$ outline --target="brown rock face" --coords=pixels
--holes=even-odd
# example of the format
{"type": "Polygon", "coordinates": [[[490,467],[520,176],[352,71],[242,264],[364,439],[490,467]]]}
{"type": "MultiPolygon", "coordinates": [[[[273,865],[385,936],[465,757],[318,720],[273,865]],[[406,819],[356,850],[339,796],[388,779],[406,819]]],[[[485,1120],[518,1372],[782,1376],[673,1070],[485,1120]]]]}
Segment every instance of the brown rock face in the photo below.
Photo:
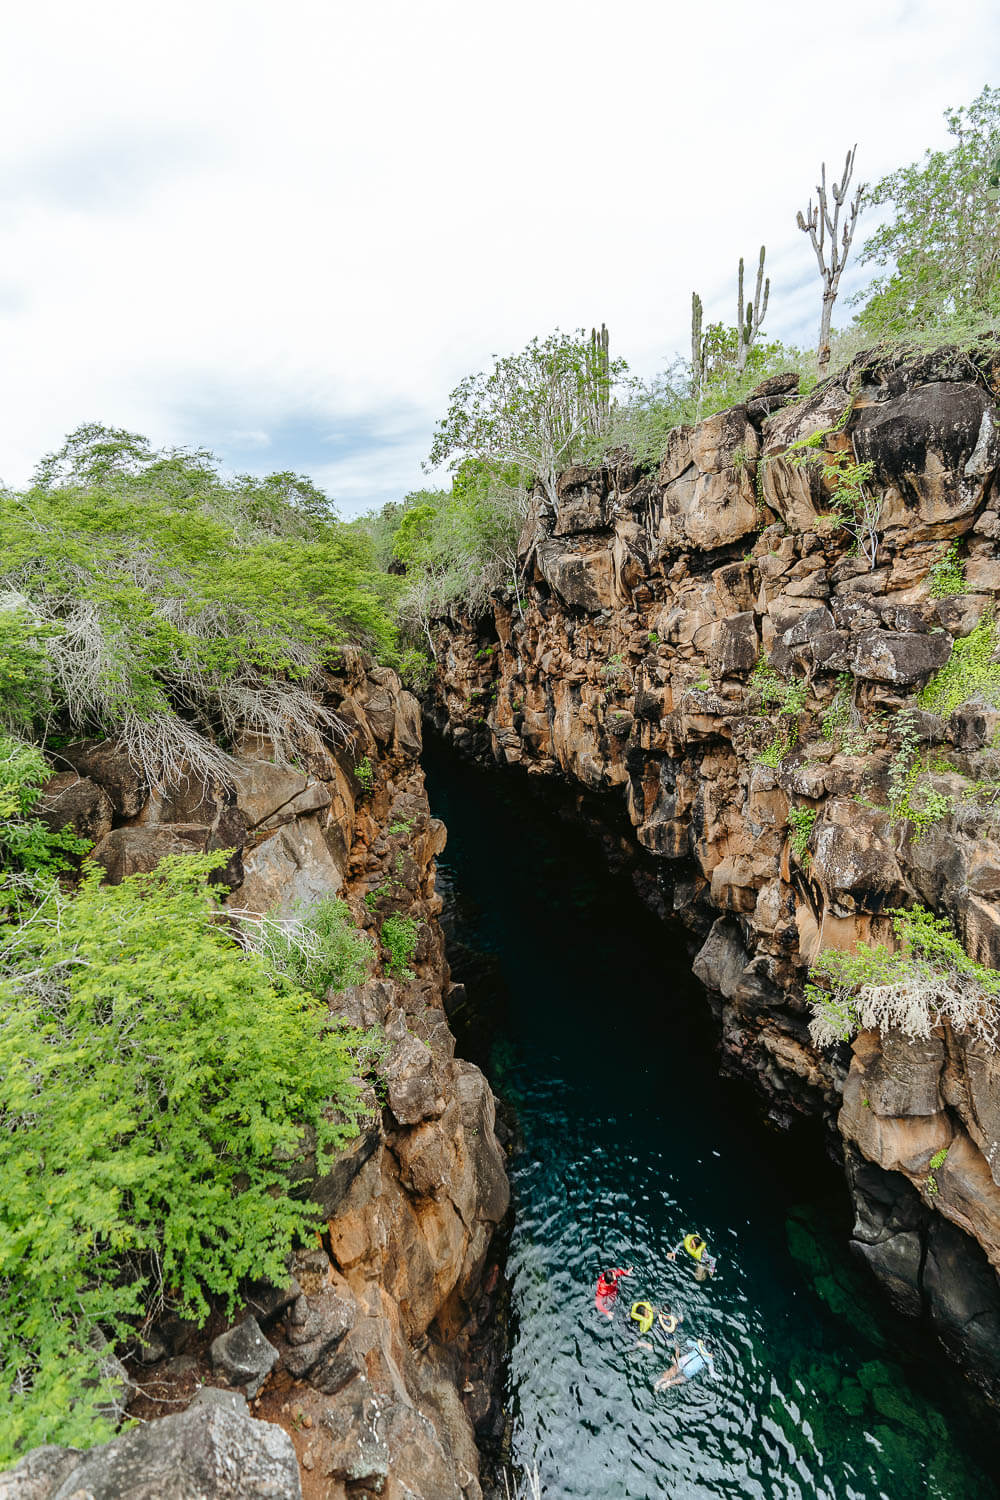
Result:
{"type": "MultiPolygon", "coordinates": [[[[1000,1361],[930,1268],[961,1265],[964,1242],[972,1301],[986,1309],[1000,1235],[1000,1074],[992,1052],[964,1036],[860,1038],[853,1052],[818,1053],[809,1039],[802,981],[818,951],[889,940],[888,908],[920,901],[951,916],[971,957],[1000,967],[1000,827],[993,807],[969,802],[972,783],[996,779],[996,708],[973,695],[948,722],[926,712],[912,713],[913,743],[928,765],[911,810],[933,809],[922,824],[888,805],[899,741],[893,720],[1000,595],[1000,433],[994,370],[953,349],[915,360],[864,358],[799,401],[784,378],[746,404],[671,434],[657,471],[574,468],[563,477],[556,514],[539,497],[521,535],[524,610],[501,598],[490,621],[439,624],[439,668],[429,709],[440,729],[464,750],[622,802],[634,832],[634,878],[656,909],[689,924],[700,946],[694,968],[716,998],[725,1064],[757,1079],[777,1120],[819,1110],[850,1147],[860,1250],[902,1305],[930,1312],[960,1354],[1000,1390],[1000,1361]],[[819,454],[849,453],[874,465],[873,498],[881,516],[875,565],[856,553],[837,522],[835,486],[813,465],[790,459],[789,446],[819,433],[819,454]],[[931,569],[959,537],[969,592],[946,600],[933,598],[931,569]],[[773,675],[755,672],[763,650],[773,675]]],[[[994,1307],[977,1326],[1000,1326],[1000,1294],[993,1276],[994,1307]]]]}

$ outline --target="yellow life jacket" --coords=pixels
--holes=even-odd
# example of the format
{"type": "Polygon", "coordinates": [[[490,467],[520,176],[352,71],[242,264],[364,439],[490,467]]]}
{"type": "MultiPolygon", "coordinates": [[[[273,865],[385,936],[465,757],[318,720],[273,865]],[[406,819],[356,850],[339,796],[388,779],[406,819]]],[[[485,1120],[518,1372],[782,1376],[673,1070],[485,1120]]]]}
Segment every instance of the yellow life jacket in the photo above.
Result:
{"type": "Polygon", "coordinates": [[[700,1262],[705,1251],[706,1247],[705,1242],[698,1236],[694,1234],[690,1234],[683,1237],[683,1245],[688,1254],[697,1261],[700,1262]]]}
{"type": "Polygon", "coordinates": [[[649,1332],[654,1320],[654,1310],[648,1302],[639,1301],[632,1304],[629,1316],[638,1323],[640,1331],[644,1334],[649,1332]]]}

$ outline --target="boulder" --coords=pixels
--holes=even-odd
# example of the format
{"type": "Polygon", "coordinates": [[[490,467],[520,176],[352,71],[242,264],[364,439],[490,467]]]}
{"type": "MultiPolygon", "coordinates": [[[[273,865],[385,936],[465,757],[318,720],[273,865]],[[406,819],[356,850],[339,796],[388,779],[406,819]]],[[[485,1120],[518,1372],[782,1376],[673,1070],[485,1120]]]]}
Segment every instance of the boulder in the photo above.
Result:
{"type": "Polygon", "coordinates": [[[103,788],[110,798],[117,812],[127,819],[138,816],[147,800],[149,789],[144,773],[131,759],[123,747],[111,740],[80,742],[64,747],[59,754],[81,777],[87,777],[103,788]]]}
{"type": "Polygon", "coordinates": [[[284,1331],[288,1346],[283,1357],[284,1366],[297,1378],[303,1377],[337,1346],[353,1325],[356,1314],[356,1302],[353,1294],[343,1278],[337,1278],[336,1283],[323,1287],[320,1292],[307,1296],[301,1294],[289,1308],[284,1321],[284,1331]]]}
{"type": "Polygon", "coordinates": [[[615,601],[613,555],[610,547],[595,547],[591,544],[568,541],[539,541],[537,550],[538,566],[545,581],[568,607],[592,614],[612,607],[615,601]]]}
{"type": "Polygon", "coordinates": [[[261,914],[275,908],[287,912],[299,903],[307,905],[324,898],[336,895],[343,885],[343,874],[331,853],[316,817],[298,817],[246,851],[243,862],[244,876],[237,903],[242,907],[261,914]]]}
{"type": "Polygon", "coordinates": [[[255,1420],[231,1406],[201,1402],[183,1412],[149,1422],[85,1453],[62,1449],[37,1449],[11,1472],[0,1476],[0,1500],[139,1500],[278,1500],[301,1500],[299,1469],[290,1437],[274,1424],[255,1420]]]}
{"type": "Polygon", "coordinates": [[[245,1387],[248,1396],[255,1395],[272,1369],[279,1359],[279,1353],[264,1336],[255,1318],[250,1315],[232,1329],[216,1337],[211,1344],[211,1356],[213,1367],[221,1371],[234,1383],[245,1387]]]}
{"type": "Polygon", "coordinates": [[[113,885],[134,874],[151,872],[167,855],[185,855],[205,852],[208,846],[209,830],[205,825],[182,824],[178,825],[120,827],[111,831],[93,849],[91,857],[105,869],[108,882],[113,885]]]}
{"type": "Polygon", "coordinates": [[[921,634],[880,630],[870,630],[857,637],[851,645],[850,666],[856,676],[864,680],[887,683],[898,686],[918,683],[946,663],[951,653],[952,639],[947,633],[921,634]]]}
{"type": "Polygon", "coordinates": [[[724,916],[715,921],[705,942],[693,961],[693,973],[708,988],[722,994],[727,999],[731,999],[736,993],[749,957],[745,949],[736,923],[724,916]]]}
{"type": "Polygon", "coordinates": [[[893,399],[863,409],[852,424],[851,435],[859,460],[875,462],[877,482],[894,486],[904,500],[905,511],[897,519],[906,525],[906,511],[923,521],[937,524],[969,515],[977,508],[1000,461],[1000,434],[995,401],[987,390],[970,382],[940,380],[908,390],[893,399]]]}
{"type": "Polygon", "coordinates": [[[97,844],[111,832],[114,810],[110,797],[96,782],[87,777],[81,777],[74,771],[58,773],[46,783],[35,813],[54,833],[69,825],[76,834],[97,844]]]}
{"type": "Polygon", "coordinates": [[[388,1104],[398,1122],[403,1125],[413,1125],[422,1120],[440,1115],[444,1107],[444,1100],[432,1067],[433,1057],[428,1047],[415,1036],[408,1034],[391,1048],[385,1068],[388,1104]]]}
{"type": "Polygon", "coordinates": [[[605,476],[601,469],[591,469],[583,465],[575,465],[564,471],[557,480],[557,500],[556,517],[553,535],[559,537],[603,530],[608,525],[607,494],[605,476]]]}

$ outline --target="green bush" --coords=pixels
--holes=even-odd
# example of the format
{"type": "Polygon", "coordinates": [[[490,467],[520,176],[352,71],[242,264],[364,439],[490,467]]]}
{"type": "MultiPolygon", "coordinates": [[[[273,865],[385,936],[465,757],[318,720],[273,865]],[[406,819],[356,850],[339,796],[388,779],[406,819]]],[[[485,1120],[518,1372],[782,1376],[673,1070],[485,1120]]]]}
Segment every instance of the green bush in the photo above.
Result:
{"type": "Polygon", "coordinates": [[[69,827],[54,833],[40,820],[32,816],[51,771],[40,750],[5,735],[0,735],[0,922],[12,919],[42,891],[46,890],[53,876],[70,868],[75,857],[90,850],[91,842],[75,835],[69,827]]]}
{"type": "Polygon", "coordinates": [[[419,932],[419,923],[413,918],[393,914],[384,921],[381,928],[381,940],[388,954],[388,963],[389,973],[395,977],[410,978],[413,972],[410,966],[414,958],[419,932]]]}
{"type": "Polygon", "coordinates": [[[969,636],[955,639],[949,659],[932,677],[915,700],[920,707],[946,718],[969,699],[980,698],[992,704],[1000,703],[1000,664],[992,660],[998,646],[997,623],[992,609],[987,609],[969,636]]]}
{"type": "Polygon", "coordinates": [[[91,867],[71,900],[53,890],[28,923],[6,931],[0,999],[0,1178],[4,1186],[0,1234],[0,1466],[42,1442],[94,1443],[107,1434],[94,1413],[101,1391],[91,1383],[101,1359],[92,1344],[98,1330],[113,1340],[166,1303],[185,1316],[204,1318],[210,1296],[231,1307],[245,1276],[283,1281],[288,1248],[315,1225],[315,1209],[288,1196],[284,1164],[300,1151],[306,1126],[315,1130],[319,1149],[339,1146],[358,1130],[357,1035],[331,1021],[327,1009],[238,945],[205,887],[219,854],[166,859],[153,874],[132,876],[116,887],[99,886],[100,871],[91,867]]]}
{"type": "Polygon", "coordinates": [[[35,722],[43,718],[51,706],[50,692],[52,668],[43,643],[60,633],[58,629],[35,620],[28,609],[20,605],[6,606],[0,603],[0,725],[12,732],[29,731],[35,722]]]}
{"type": "Polygon", "coordinates": [[[344,902],[336,899],[324,899],[307,906],[298,906],[289,920],[272,916],[261,928],[262,948],[270,965],[304,989],[322,999],[330,989],[337,991],[364,981],[372,954],[370,939],[354,926],[349,909],[344,902]]]}
{"type": "Polygon", "coordinates": [[[885,944],[858,947],[852,954],[824,949],[813,963],[804,995],[814,1009],[810,1032],[817,1047],[848,1040],[860,1029],[899,1030],[912,1037],[927,1037],[933,1027],[947,1021],[957,1030],[971,1030],[992,1046],[996,1044],[1000,972],[975,962],[967,955],[949,922],[918,905],[910,910],[889,910],[899,948],[893,951],[885,944]]]}

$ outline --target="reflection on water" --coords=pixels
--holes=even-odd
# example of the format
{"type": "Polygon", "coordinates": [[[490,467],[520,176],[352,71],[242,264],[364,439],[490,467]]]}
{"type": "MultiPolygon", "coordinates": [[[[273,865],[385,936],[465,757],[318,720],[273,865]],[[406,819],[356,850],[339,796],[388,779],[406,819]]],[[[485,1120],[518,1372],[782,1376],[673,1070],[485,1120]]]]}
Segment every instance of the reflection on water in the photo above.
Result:
{"type": "Polygon", "coordinates": [[[468,983],[472,1029],[493,1084],[515,1112],[518,1140],[510,1165],[517,1218],[509,1257],[515,1330],[508,1383],[516,1456],[539,1466],[547,1497],[611,1500],[692,1497],[985,1500],[996,1493],[954,1398],[954,1376],[943,1363],[913,1361],[902,1329],[885,1310],[845,1250],[849,1216],[840,1177],[825,1163],[818,1137],[781,1136],[765,1128],[742,1090],[717,1079],[707,1012],[680,938],[644,915],[624,882],[609,879],[594,848],[497,773],[479,773],[432,749],[427,765],[432,807],[448,823],[450,839],[439,876],[455,976],[468,983]],[[714,1352],[717,1376],[656,1394],[654,1379],[671,1362],[673,1340],[654,1332],[651,1351],[638,1346],[628,1306],[639,1298],[684,1314],[679,1334],[705,1338],[714,1352]],[[671,1264],[666,1253],[691,1229],[703,1233],[719,1264],[715,1279],[698,1284],[683,1253],[671,1264]],[[601,1267],[632,1265],[610,1324],[595,1308],[594,1286],[601,1267]]]}

